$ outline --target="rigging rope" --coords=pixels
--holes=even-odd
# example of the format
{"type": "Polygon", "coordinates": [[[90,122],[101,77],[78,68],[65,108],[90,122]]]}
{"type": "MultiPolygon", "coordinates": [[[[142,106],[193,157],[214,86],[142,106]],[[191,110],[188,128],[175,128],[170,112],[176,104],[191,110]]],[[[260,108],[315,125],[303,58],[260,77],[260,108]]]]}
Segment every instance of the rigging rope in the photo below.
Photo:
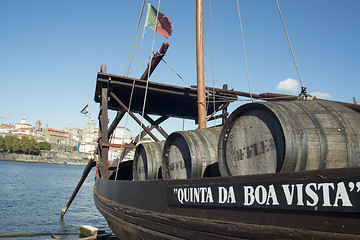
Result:
{"type": "MultiPolygon", "coordinates": [[[[145,92],[144,96],[143,107],[141,117],[141,122],[139,134],[139,142],[140,140],[141,129],[143,125],[144,116],[145,112],[145,107],[147,99],[148,87],[149,82],[150,74],[151,65],[152,61],[150,61],[148,74],[146,84],[145,92]]],[[[156,26],[158,25],[158,20],[160,9],[160,0],[158,2],[157,13],[155,25],[156,26]]],[[[153,40],[152,44],[151,53],[153,53],[154,46],[155,42],[156,32],[156,28],[155,26],[155,30],[153,36],[153,40]]],[[[149,9],[150,7],[150,0],[149,1],[149,9]]]]}
{"type": "MultiPolygon", "coordinates": [[[[212,91],[210,91],[206,89],[205,90],[207,97],[213,96],[213,103],[223,102],[227,102],[225,101],[216,101],[216,97],[222,97],[222,95],[220,94],[216,94],[214,87],[213,87],[212,91]]],[[[181,75],[177,72],[163,59],[161,60],[178,76],[189,88],[193,88],[190,84],[183,79],[181,75]]],[[[236,101],[238,99],[232,99],[236,101]]],[[[209,102],[208,100],[207,102],[209,102]]]]}
{"type": "Polygon", "coordinates": [[[143,11],[145,6],[146,0],[144,0],[142,6],[140,13],[136,30],[135,35],[133,41],[133,46],[131,52],[130,51],[129,56],[125,67],[125,71],[124,75],[127,76],[128,76],[132,60],[133,55],[137,40],[138,34],[140,27],[141,22],[143,14],[143,11]]]}
{"type": "MultiPolygon", "coordinates": [[[[210,24],[211,42],[211,56],[212,74],[212,82],[213,86],[212,93],[214,97],[215,95],[215,84],[214,67],[214,63],[213,58],[214,60],[213,42],[213,32],[212,15],[212,7],[211,0],[209,0],[209,4],[210,18],[210,24]]],[[[215,96],[213,99],[213,110],[214,112],[216,111],[215,100],[215,96]]],[[[216,119],[214,119],[214,126],[216,126],[216,119]]]]}
{"type": "MultiPolygon", "coordinates": [[[[205,82],[205,86],[208,85],[209,85],[208,82],[208,78],[209,74],[206,72],[208,72],[207,55],[207,51],[206,46],[204,43],[203,47],[204,51],[204,69],[205,67],[204,72],[205,82]]],[[[206,89],[205,92],[205,102],[201,103],[205,108],[206,110],[206,114],[208,110],[209,101],[207,100],[210,95],[206,93],[206,89]]],[[[205,36],[203,36],[204,42],[205,42],[205,36]]]]}
{"type": "Polygon", "coordinates": [[[160,59],[176,74],[189,88],[191,87],[190,84],[189,84],[182,78],[180,74],[175,71],[164,59],[160,59]]]}
{"type": "Polygon", "coordinates": [[[135,72],[142,67],[149,64],[149,62],[147,62],[141,65],[142,66],[137,67],[134,69],[129,71],[128,74],[134,72],[135,72]]]}
{"type": "Polygon", "coordinates": [[[246,54],[244,38],[242,24],[239,5],[239,0],[237,0],[237,5],[239,20],[241,33],[243,49],[244,53],[245,63],[246,67],[247,77],[249,88],[249,92],[251,100],[254,102],[252,95],[251,87],[250,82],[249,73],[248,69],[247,58],[246,54]]]}
{"type": "MultiPolygon", "coordinates": [[[[176,75],[190,88],[192,88],[192,86],[182,78],[182,76],[177,72],[163,59],[162,60],[176,75]]],[[[209,90],[205,89],[205,91],[208,96],[212,96],[216,97],[217,96],[222,96],[218,94],[217,95],[214,89],[213,87],[213,90],[210,92],[209,90]]]]}
{"type": "MultiPolygon", "coordinates": [[[[295,57],[290,41],[287,31],[282,15],[278,1],[279,0],[275,0],[276,2],[279,13],[283,26],[287,39],[292,55],[297,71],[298,75],[301,85],[302,90],[303,92],[304,88],[306,89],[301,78],[300,72],[296,61],[295,57]]],[[[305,91],[306,93],[306,90],[305,91]]]]}
{"type": "MultiPolygon", "coordinates": [[[[127,129],[128,120],[129,116],[129,112],[131,111],[131,108],[134,90],[135,86],[137,69],[138,69],[140,56],[143,43],[145,29],[145,25],[144,24],[143,31],[140,46],[139,51],[138,58],[134,75],[131,92],[130,96],[128,109],[125,121],[125,127],[124,125],[125,130],[127,129]]],[[[131,64],[132,59],[134,52],[135,47],[137,39],[141,21],[146,0],[144,0],[142,6],[140,13],[139,19],[137,27],[132,51],[131,52],[131,58],[130,63],[128,67],[128,71],[126,76],[128,75],[131,64]]],[[[120,163],[120,159],[119,159],[116,170],[115,179],[116,181],[117,177],[120,163]]],[[[124,130],[121,146],[120,148],[123,148],[125,135],[126,130],[125,132],[124,130]]],[[[122,150],[125,151],[125,149],[122,150]]]]}

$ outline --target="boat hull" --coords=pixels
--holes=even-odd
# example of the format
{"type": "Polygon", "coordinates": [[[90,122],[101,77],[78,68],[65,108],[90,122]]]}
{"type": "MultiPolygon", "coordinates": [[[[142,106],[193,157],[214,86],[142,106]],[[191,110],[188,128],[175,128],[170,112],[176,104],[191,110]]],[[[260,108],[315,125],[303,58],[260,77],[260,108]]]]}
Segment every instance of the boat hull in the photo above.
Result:
{"type": "Polygon", "coordinates": [[[218,178],[177,180],[124,181],[105,180],[97,178],[94,191],[94,199],[97,207],[107,220],[112,231],[121,239],[360,239],[360,215],[357,208],[353,211],[331,210],[315,210],[315,211],[285,208],[230,206],[221,206],[202,203],[196,204],[190,201],[179,204],[174,203],[171,198],[172,192],[176,187],[207,186],[226,186],[254,182],[262,182],[266,187],[266,182],[281,183],[295,181],[312,181],[318,179],[343,179],[359,180],[360,168],[348,168],[346,169],[336,169],[290,173],[264,174],[260,175],[218,178]]]}

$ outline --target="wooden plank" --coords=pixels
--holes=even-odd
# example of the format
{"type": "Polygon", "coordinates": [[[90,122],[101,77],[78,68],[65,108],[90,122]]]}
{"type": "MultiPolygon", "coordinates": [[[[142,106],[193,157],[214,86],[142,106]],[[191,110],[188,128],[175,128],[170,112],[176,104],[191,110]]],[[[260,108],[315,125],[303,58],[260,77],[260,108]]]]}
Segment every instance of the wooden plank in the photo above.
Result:
{"type": "Polygon", "coordinates": [[[136,149],[136,146],[131,144],[117,144],[107,143],[103,143],[102,146],[104,147],[108,147],[106,148],[111,147],[124,149],[125,148],[136,149]]]}

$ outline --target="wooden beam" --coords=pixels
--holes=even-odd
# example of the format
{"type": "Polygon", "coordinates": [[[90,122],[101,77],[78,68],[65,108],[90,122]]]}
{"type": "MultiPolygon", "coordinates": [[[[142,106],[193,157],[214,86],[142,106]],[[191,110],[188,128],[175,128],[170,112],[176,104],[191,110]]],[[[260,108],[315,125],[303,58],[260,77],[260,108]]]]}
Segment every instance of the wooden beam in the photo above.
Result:
{"type": "Polygon", "coordinates": [[[102,88],[101,101],[101,110],[99,118],[100,138],[99,144],[100,154],[100,161],[101,165],[100,169],[101,177],[105,179],[109,178],[108,177],[108,150],[110,150],[106,147],[103,147],[103,144],[108,144],[108,113],[108,89],[109,88],[106,87],[102,88]]]}
{"type": "Polygon", "coordinates": [[[122,148],[126,149],[124,148],[136,149],[136,145],[128,144],[117,144],[107,143],[109,144],[103,143],[102,146],[105,147],[109,148],[110,147],[118,148],[122,148]]]}
{"type": "Polygon", "coordinates": [[[168,116],[162,116],[158,118],[158,119],[154,121],[149,115],[145,114],[144,118],[153,126],[157,129],[157,132],[158,130],[160,134],[161,133],[166,139],[168,136],[168,135],[163,128],[162,128],[158,125],[163,122],[169,118],[168,116]]]}
{"type": "Polygon", "coordinates": [[[134,114],[130,111],[129,110],[124,103],[122,103],[118,97],[112,92],[110,92],[111,97],[113,97],[120,106],[129,113],[129,115],[144,129],[156,142],[160,141],[156,138],[156,136],[151,133],[150,129],[149,129],[144,125],[142,123],[134,114]]]}

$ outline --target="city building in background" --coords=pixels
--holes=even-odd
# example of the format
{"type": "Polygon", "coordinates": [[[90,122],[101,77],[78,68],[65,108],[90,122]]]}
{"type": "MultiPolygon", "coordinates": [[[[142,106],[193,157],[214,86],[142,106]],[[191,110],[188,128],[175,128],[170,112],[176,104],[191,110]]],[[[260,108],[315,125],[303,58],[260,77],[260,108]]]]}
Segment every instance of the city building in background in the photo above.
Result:
{"type": "MultiPolygon", "coordinates": [[[[113,133],[109,140],[109,143],[112,144],[120,145],[120,147],[110,147],[109,150],[109,161],[111,162],[120,157],[125,145],[130,143],[132,139],[129,129],[124,127],[116,127],[116,128],[113,133]]],[[[134,151],[130,151],[124,159],[124,161],[128,160],[132,160],[134,157],[134,151]]]]}
{"type": "Polygon", "coordinates": [[[82,152],[94,154],[97,142],[99,130],[95,123],[94,122],[90,120],[91,121],[86,122],[84,129],[82,133],[82,137],[79,146],[79,152],[82,152]]]}
{"type": "MultiPolygon", "coordinates": [[[[46,124],[43,127],[40,120],[36,122],[35,126],[31,126],[24,117],[19,123],[13,124],[0,124],[0,135],[4,136],[9,135],[26,136],[35,138],[38,142],[45,141],[51,143],[52,149],[54,151],[78,151],[80,152],[94,154],[98,139],[99,129],[90,116],[89,119],[86,123],[83,130],[76,128],[67,128],[62,130],[51,128],[46,124]]],[[[121,146],[130,143],[132,138],[131,135],[130,130],[124,127],[117,127],[109,141],[112,143],[121,146]]],[[[123,147],[111,147],[109,150],[109,156],[111,156],[111,160],[114,160],[122,154],[123,147]]],[[[128,159],[133,158],[133,151],[125,158],[128,159]]]]}

